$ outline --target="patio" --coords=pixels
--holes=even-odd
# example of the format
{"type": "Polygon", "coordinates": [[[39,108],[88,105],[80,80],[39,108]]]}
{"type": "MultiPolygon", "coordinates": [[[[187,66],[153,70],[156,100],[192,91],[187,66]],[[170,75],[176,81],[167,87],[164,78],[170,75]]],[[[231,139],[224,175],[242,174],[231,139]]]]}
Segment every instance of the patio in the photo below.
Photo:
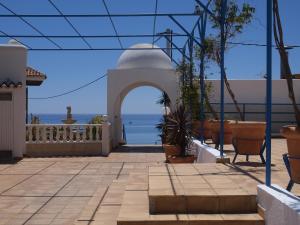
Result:
{"type": "MultiPolygon", "coordinates": [[[[164,155],[157,147],[149,146],[144,147],[138,146],[136,147],[127,147],[111,153],[109,157],[78,157],[44,158],[25,158],[15,164],[0,164],[0,218],[1,216],[0,224],[49,224],[53,225],[64,224],[90,224],[94,225],[99,224],[105,225],[116,224],[117,219],[128,180],[130,172],[146,174],[149,166],[159,166],[163,165],[164,155]]],[[[265,174],[264,173],[265,168],[259,164],[259,157],[250,158],[250,163],[245,163],[245,157],[239,156],[234,167],[240,172],[246,174],[243,179],[239,179],[239,183],[246,184],[249,191],[256,192],[256,183],[263,183],[265,174]]],[[[289,178],[281,158],[282,154],[287,151],[284,139],[273,139],[272,182],[284,187],[287,185],[289,178]]],[[[295,185],[292,191],[296,195],[300,196],[300,185],[295,185]]],[[[232,159],[233,155],[230,151],[225,151],[232,159]]],[[[225,146],[225,150],[229,150],[231,146],[225,146]]]]}

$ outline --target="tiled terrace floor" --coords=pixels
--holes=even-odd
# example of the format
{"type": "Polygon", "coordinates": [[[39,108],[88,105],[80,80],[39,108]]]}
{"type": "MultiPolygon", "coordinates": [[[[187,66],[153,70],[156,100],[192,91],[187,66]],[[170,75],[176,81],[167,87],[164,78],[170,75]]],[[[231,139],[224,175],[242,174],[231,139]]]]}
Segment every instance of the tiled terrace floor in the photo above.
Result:
{"type": "MultiPolygon", "coordinates": [[[[164,154],[158,150],[150,147],[142,148],[124,148],[117,152],[111,153],[109,157],[72,157],[50,158],[26,158],[15,164],[0,164],[0,225],[4,224],[11,225],[24,224],[29,225],[42,225],[47,224],[55,225],[62,224],[69,225],[75,223],[81,225],[115,225],[125,188],[130,172],[146,172],[149,166],[162,165],[164,160],[164,154]]],[[[273,182],[283,186],[287,185],[288,179],[288,175],[281,159],[282,152],[286,152],[285,140],[273,139],[273,182]]],[[[258,158],[254,157],[249,159],[254,163],[243,163],[244,157],[240,156],[237,161],[236,168],[249,175],[249,179],[255,180],[259,183],[264,181],[264,169],[259,162],[258,158]]],[[[295,185],[293,191],[296,195],[300,195],[300,185],[295,185]]],[[[233,155],[230,151],[230,146],[226,146],[227,154],[233,155]]],[[[239,182],[247,182],[245,179],[239,182]]]]}

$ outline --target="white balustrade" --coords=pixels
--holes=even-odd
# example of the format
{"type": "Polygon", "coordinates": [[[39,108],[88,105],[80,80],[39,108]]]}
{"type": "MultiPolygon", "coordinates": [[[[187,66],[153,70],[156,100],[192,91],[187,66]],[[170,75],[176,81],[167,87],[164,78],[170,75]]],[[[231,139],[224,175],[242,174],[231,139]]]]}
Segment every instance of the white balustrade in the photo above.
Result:
{"type": "Polygon", "coordinates": [[[26,142],[29,143],[102,143],[102,124],[78,124],[74,125],[58,124],[26,124],[26,142]]]}

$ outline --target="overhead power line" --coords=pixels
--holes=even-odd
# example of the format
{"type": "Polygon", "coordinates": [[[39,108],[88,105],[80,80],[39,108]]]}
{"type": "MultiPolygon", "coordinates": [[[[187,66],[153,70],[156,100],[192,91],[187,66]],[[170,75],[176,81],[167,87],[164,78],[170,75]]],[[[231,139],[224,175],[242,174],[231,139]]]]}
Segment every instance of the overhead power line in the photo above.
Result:
{"type": "MultiPolygon", "coordinates": [[[[28,48],[29,50],[32,49],[31,47],[23,42],[20,41],[16,39],[16,37],[10,35],[1,30],[0,29],[0,33],[4,34],[3,38],[4,37],[8,37],[18,42],[28,48]]],[[[1,34],[0,36],[1,38],[1,34]]]]}
{"type": "Polygon", "coordinates": [[[72,17],[151,17],[156,16],[160,17],[177,16],[193,16],[197,17],[200,16],[194,13],[156,13],[158,14],[152,13],[133,13],[131,14],[109,14],[111,15],[105,14],[66,14],[62,15],[54,14],[16,14],[12,15],[6,14],[1,14],[0,17],[15,17],[28,18],[32,17],[37,18],[53,18],[72,17]]]}
{"type": "Polygon", "coordinates": [[[65,17],[61,10],[51,1],[53,0],[48,0],[49,3],[58,11],[60,15],[63,15],[65,20],[72,28],[85,43],[91,50],[92,48],[92,47],[81,34],[75,27],[67,17],[65,17]]]}
{"type": "MultiPolygon", "coordinates": [[[[118,33],[114,23],[112,19],[111,15],[105,1],[106,0],[102,0],[104,6],[108,15],[112,26],[116,35],[117,36],[118,36],[118,33]]],[[[117,37],[118,38],[118,42],[119,42],[121,48],[123,48],[123,47],[120,37],[117,37]]]]}
{"type": "MultiPolygon", "coordinates": [[[[86,38],[110,38],[117,37],[124,38],[122,37],[129,38],[148,37],[162,37],[167,35],[169,34],[164,33],[161,33],[157,34],[133,34],[115,35],[81,35],[81,37],[86,38]]],[[[45,37],[40,35],[24,34],[12,34],[14,35],[9,35],[10,37],[19,38],[41,38],[45,37]]],[[[78,35],[45,35],[46,37],[53,38],[79,38],[78,35]]],[[[184,34],[172,33],[172,36],[181,37],[186,37],[189,35],[184,34]]],[[[8,37],[8,34],[4,34],[6,35],[0,35],[0,37],[8,37]]]]}
{"type": "Polygon", "coordinates": [[[96,79],[92,81],[81,86],[69,91],[64,92],[60,94],[55,95],[46,97],[35,97],[29,98],[27,99],[34,100],[44,100],[56,98],[60,97],[73,93],[82,89],[89,86],[98,81],[102,79],[108,75],[106,74],[102,75],[104,76],[99,77],[96,79]]]}
{"type": "Polygon", "coordinates": [[[38,33],[48,40],[57,47],[60,48],[62,47],[55,42],[49,38],[44,35],[41,31],[29,22],[22,17],[18,16],[14,11],[10,9],[2,3],[0,1],[0,5],[7,10],[12,13],[12,14],[20,19],[30,27],[38,33]]]}

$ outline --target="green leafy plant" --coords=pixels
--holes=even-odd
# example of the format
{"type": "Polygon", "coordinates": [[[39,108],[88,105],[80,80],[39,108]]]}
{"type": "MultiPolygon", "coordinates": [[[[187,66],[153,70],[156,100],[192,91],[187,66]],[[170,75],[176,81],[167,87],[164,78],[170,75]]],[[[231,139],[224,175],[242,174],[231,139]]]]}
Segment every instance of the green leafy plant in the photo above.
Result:
{"type": "Polygon", "coordinates": [[[187,148],[191,142],[192,138],[191,133],[191,121],[190,121],[188,113],[184,105],[179,105],[175,111],[171,113],[166,116],[165,122],[163,125],[167,131],[167,134],[166,139],[167,143],[178,146],[180,146],[181,150],[181,156],[187,156],[186,152],[187,148]]]}
{"type": "MultiPolygon", "coordinates": [[[[177,68],[177,73],[178,71],[181,75],[182,73],[181,84],[181,101],[182,103],[185,107],[191,114],[191,119],[194,120],[201,120],[200,115],[201,117],[200,110],[201,109],[200,102],[200,98],[201,94],[200,87],[200,83],[199,79],[195,74],[194,64],[191,64],[193,65],[187,63],[183,60],[179,65],[177,68]],[[190,75],[185,75],[190,73],[192,72],[192,74],[190,75]],[[189,67],[193,67],[192,69],[189,67]]],[[[204,104],[205,108],[204,111],[206,111],[212,113],[213,117],[218,120],[218,116],[216,112],[212,106],[210,102],[209,97],[212,91],[213,91],[212,86],[210,82],[205,82],[204,98],[205,102],[204,104]]],[[[197,52],[196,54],[196,59],[197,57],[197,52]]]]}
{"type": "MultiPolygon", "coordinates": [[[[236,0],[230,0],[228,3],[226,12],[225,16],[224,29],[225,51],[228,51],[230,48],[229,41],[235,38],[238,34],[242,33],[244,29],[247,24],[251,23],[253,16],[255,12],[255,8],[251,6],[247,3],[243,3],[241,7],[237,4],[236,0]]],[[[221,68],[221,47],[220,43],[221,35],[221,22],[222,0],[214,0],[211,10],[214,15],[209,17],[212,24],[212,28],[218,32],[215,36],[211,36],[206,39],[206,43],[207,47],[206,51],[207,57],[215,62],[221,68]]],[[[224,79],[226,87],[231,98],[239,115],[241,120],[244,120],[244,116],[239,106],[233,91],[230,86],[225,69],[224,67],[225,74],[224,79]]]]}
{"type": "Polygon", "coordinates": [[[161,94],[160,98],[158,99],[156,103],[161,105],[163,106],[165,111],[165,115],[168,114],[168,107],[170,107],[171,102],[169,97],[167,93],[163,91],[161,94]]]}

